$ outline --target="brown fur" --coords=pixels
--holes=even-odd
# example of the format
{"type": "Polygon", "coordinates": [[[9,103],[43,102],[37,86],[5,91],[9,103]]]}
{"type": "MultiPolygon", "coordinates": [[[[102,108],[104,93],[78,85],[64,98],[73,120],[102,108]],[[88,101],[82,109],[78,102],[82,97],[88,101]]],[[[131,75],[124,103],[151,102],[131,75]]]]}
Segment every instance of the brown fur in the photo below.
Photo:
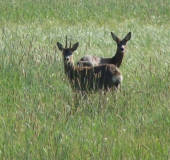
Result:
{"type": "Polygon", "coordinates": [[[60,51],[62,51],[63,55],[64,67],[65,74],[66,74],[70,82],[73,89],[76,89],[87,92],[90,91],[104,90],[107,91],[113,88],[117,88],[121,83],[123,78],[122,79],[122,75],[120,71],[116,66],[112,64],[108,64],[92,67],[75,67],[74,64],[73,57],[73,53],[77,48],[79,44],[77,43],[74,44],[72,48],[71,49],[71,45],[70,48],[63,48],[62,44],[58,42],[57,41],[57,45],[60,51]]]}
{"type": "Polygon", "coordinates": [[[117,50],[115,54],[112,58],[104,58],[90,55],[86,55],[79,60],[77,64],[79,66],[95,66],[103,64],[113,64],[117,66],[119,68],[121,66],[125,51],[125,49],[127,41],[129,41],[131,37],[131,32],[128,33],[123,40],[120,40],[112,31],[111,34],[113,39],[117,44],[117,50]]]}

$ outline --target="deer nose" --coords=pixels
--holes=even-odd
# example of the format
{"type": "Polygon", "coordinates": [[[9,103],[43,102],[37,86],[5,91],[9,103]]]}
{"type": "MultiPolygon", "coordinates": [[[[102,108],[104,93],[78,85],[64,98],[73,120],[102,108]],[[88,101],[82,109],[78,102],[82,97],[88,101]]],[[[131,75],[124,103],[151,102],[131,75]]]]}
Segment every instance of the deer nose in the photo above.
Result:
{"type": "Polygon", "coordinates": [[[69,61],[69,57],[65,57],[65,61],[69,61]]]}
{"type": "Polygon", "coordinates": [[[124,50],[124,48],[119,49],[121,50],[122,53],[124,50]]]}

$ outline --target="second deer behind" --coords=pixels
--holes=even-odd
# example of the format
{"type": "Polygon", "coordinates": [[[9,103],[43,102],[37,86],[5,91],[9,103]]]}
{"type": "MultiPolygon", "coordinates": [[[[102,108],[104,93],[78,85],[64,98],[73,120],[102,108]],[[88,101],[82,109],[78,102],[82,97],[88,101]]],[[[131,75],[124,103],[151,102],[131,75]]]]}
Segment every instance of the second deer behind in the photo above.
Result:
{"type": "Polygon", "coordinates": [[[123,59],[126,47],[126,43],[131,39],[131,32],[130,32],[126,35],[124,39],[122,39],[122,40],[117,37],[112,31],[111,34],[113,39],[117,44],[117,50],[115,54],[112,58],[104,58],[96,56],[90,55],[86,55],[79,60],[77,64],[79,66],[97,66],[103,64],[113,64],[117,66],[118,67],[120,67],[123,59]]]}

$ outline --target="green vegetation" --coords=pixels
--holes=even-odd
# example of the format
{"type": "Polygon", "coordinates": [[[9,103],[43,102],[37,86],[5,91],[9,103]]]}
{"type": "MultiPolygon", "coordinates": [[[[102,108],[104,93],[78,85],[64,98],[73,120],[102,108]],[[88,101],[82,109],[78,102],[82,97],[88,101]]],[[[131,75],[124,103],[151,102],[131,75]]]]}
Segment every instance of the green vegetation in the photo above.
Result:
{"type": "Polygon", "coordinates": [[[117,1],[109,0],[64,0],[60,1],[44,0],[7,0],[5,1],[0,1],[0,108],[0,159],[75,159],[135,159],[147,159],[166,160],[170,159],[170,65],[170,48],[169,44],[170,38],[170,0],[165,0],[161,1],[157,0],[121,0],[117,1]],[[86,54],[92,54],[104,57],[110,57],[116,52],[116,44],[112,39],[110,33],[112,31],[122,39],[130,30],[132,33],[132,39],[128,42],[126,54],[120,69],[123,73],[124,79],[120,90],[115,93],[109,93],[105,96],[100,97],[98,93],[90,95],[86,100],[77,100],[63,72],[62,56],[55,43],[58,41],[64,44],[66,35],[71,36],[73,44],[78,41],[80,45],[74,54],[75,62],[81,57],[86,54]]]}

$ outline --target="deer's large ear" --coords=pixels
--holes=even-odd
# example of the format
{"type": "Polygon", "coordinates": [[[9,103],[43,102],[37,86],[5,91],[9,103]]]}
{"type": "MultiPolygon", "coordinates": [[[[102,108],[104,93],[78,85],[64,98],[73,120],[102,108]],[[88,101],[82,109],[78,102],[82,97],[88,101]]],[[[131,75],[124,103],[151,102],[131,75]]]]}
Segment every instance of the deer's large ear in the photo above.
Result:
{"type": "Polygon", "coordinates": [[[111,34],[114,41],[118,42],[119,39],[118,38],[112,31],[111,34]]]}
{"type": "Polygon", "coordinates": [[[76,43],[75,43],[71,49],[72,49],[72,52],[74,52],[77,48],[79,44],[78,42],[76,43]]]}
{"type": "Polygon", "coordinates": [[[129,32],[125,37],[124,39],[125,41],[129,41],[131,38],[131,32],[129,32]]]}
{"type": "Polygon", "coordinates": [[[62,44],[59,42],[57,42],[57,45],[60,51],[62,51],[64,49],[62,44]]]}

